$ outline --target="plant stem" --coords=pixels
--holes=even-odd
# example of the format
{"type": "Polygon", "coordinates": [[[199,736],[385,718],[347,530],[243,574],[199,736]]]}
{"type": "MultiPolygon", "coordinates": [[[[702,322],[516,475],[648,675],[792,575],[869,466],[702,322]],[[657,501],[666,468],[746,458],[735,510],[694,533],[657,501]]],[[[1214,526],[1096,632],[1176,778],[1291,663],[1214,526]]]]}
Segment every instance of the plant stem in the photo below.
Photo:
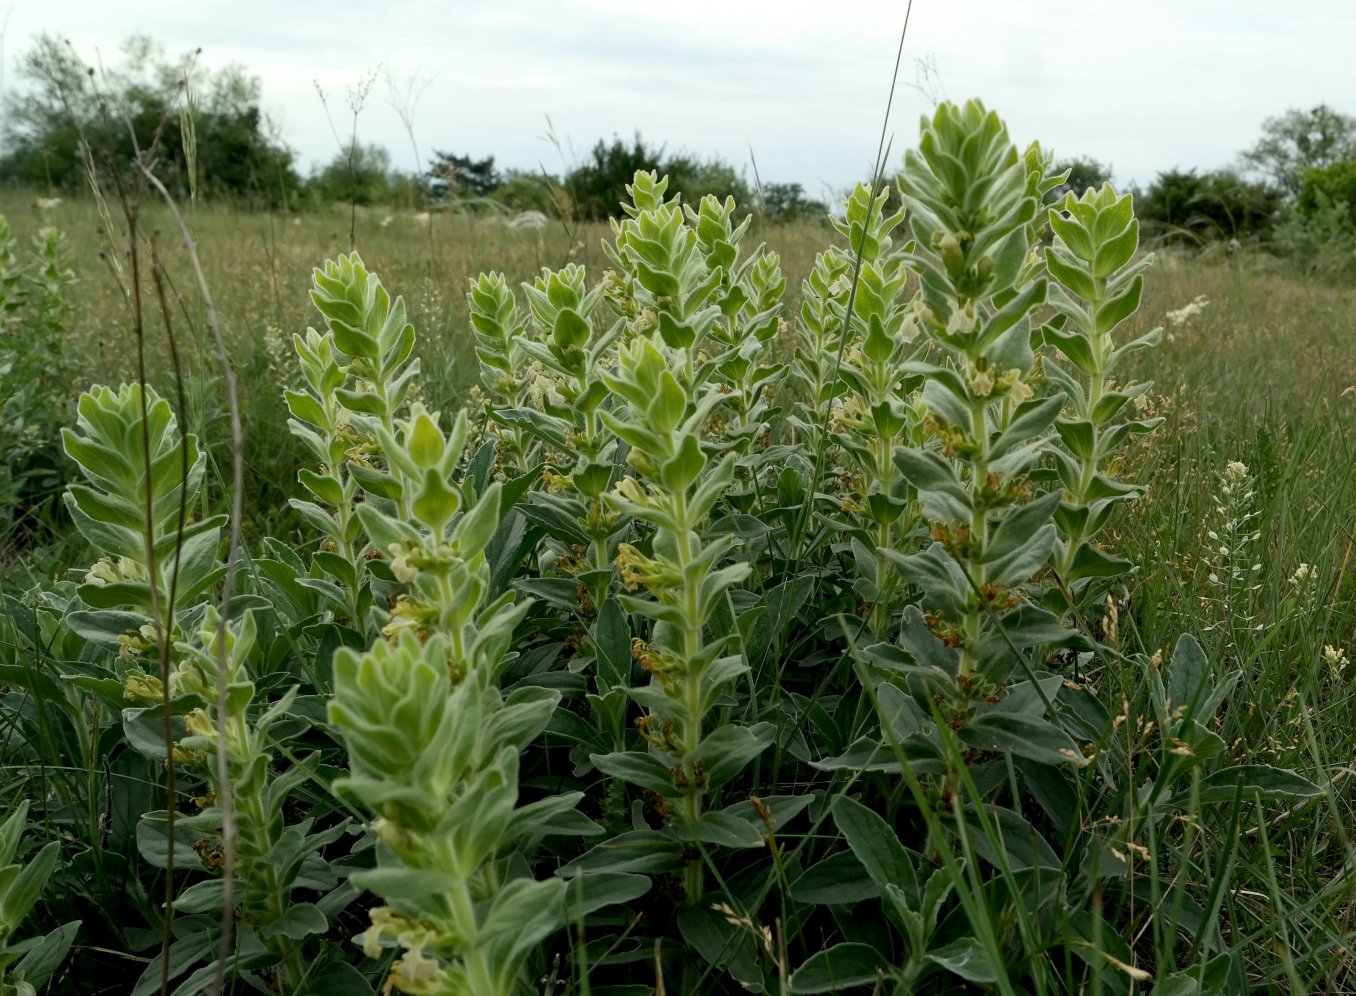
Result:
{"type": "MultiPolygon", "coordinates": [[[[702,734],[701,695],[701,673],[695,669],[694,662],[700,653],[702,621],[699,617],[700,579],[689,577],[690,566],[694,558],[686,498],[680,491],[673,496],[673,517],[675,521],[677,562],[683,581],[683,632],[682,636],[684,725],[683,742],[685,753],[691,755],[699,746],[702,734]]],[[[684,798],[684,817],[690,828],[695,825],[702,812],[702,794],[694,766],[688,763],[685,773],[688,781],[684,798]]],[[[685,893],[689,902],[697,902],[702,890],[702,864],[698,859],[690,862],[685,871],[685,893]]]]}
{"type": "MultiPolygon", "coordinates": [[[[971,435],[975,450],[971,460],[970,496],[972,505],[971,520],[970,555],[967,559],[967,571],[975,592],[982,593],[987,583],[987,572],[984,562],[984,553],[987,547],[987,502],[989,446],[986,412],[987,404],[983,398],[973,398],[971,406],[971,435]]],[[[964,619],[965,639],[958,667],[961,674],[969,674],[975,670],[977,663],[973,650],[979,641],[983,615],[982,606],[976,603],[969,608],[964,619]]],[[[972,593],[971,597],[983,597],[972,593]]]]}

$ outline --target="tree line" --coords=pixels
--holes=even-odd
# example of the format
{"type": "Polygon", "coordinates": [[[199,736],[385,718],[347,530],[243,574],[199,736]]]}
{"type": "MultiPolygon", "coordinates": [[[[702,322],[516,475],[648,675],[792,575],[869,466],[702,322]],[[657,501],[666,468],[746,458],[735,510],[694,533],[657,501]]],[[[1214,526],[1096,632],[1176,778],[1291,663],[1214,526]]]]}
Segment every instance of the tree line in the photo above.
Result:
{"type": "MultiPolygon", "coordinates": [[[[262,82],[237,65],[212,72],[198,65],[196,52],[172,57],[144,35],[127,39],[120,64],[94,74],[62,39],[50,34],[38,36],[16,65],[21,85],[5,96],[0,183],[73,194],[88,183],[82,148],[92,148],[109,165],[130,162],[136,150],[154,149],[159,175],[182,194],[233,198],[248,205],[295,208],[330,203],[557,214],[586,219],[609,217],[625,197],[625,185],[639,168],[669,174],[671,187],[690,201],[709,193],[757,206],[768,217],[781,220],[823,219],[829,206],[796,183],[766,183],[723,160],[669,151],[637,135],[598,141],[586,155],[557,174],[498,167],[494,158],[436,149],[422,174],[401,173],[384,147],[352,139],[329,162],[302,175],[293,150],[261,108],[262,82]]],[[[1236,166],[1208,170],[1169,168],[1135,193],[1137,212],[1148,233],[1165,243],[1199,244],[1211,241],[1275,244],[1309,256],[1336,250],[1343,260],[1356,242],[1356,118],[1322,104],[1265,119],[1258,142],[1240,153],[1236,166]]],[[[1097,186],[1112,177],[1112,167],[1085,156],[1060,162],[1071,174],[1056,195],[1097,186]]]]}

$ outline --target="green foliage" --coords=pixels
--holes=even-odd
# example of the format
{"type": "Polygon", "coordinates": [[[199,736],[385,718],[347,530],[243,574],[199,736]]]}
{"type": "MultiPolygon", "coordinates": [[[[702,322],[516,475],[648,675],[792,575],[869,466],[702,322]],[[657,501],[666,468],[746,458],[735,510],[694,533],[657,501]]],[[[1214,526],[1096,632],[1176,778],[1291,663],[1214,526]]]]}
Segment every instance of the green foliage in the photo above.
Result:
{"type": "Polygon", "coordinates": [[[187,196],[191,190],[259,199],[268,204],[285,203],[297,182],[290,151],[269,133],[260,106],[260,81],[235,65],[213,74],[198,67],[194,52],[171,59],[147,37],[134,34],[122,44],[123,61],[89,71],[63,38],[41,33],[18,61],[19,86],[6,96],[6,153],[0,157],[0,178],[38,188],[71,192],[87,188],[88,178],[82,148],[86,143],[109,163],[132,164],[133,140],[143,151],[154,148],[158,166],[170,187],[187,196]],[[179,111],[190,100],[193,112],[187,120],[179,111]]]}
{"type": "Polygon", "coordinates": [[[1157,344],[1161,329],[1118,345],[1112,334],[1139,309],[1144,271],[1153,257],[1135,258],[1139,233],[1129,194],[1118,198],[1108,184],[1077,199],[1071,193],[1051,219],[1055,238],[1045,258],[1054,281],[1051,299],[1058,316],[1044,329],[1044,338],[1069,365],[1048,364],[1045,374],[1065,392],[1068,401],[1054,424],[1063,448],[1055,454],[1058,477],[1066,493],[1056,513],[1061,535],[1052,563],[1069,595],[1084,592],[1094,578],[1114,577],[1132,566],[1097,546],[1093,539],[1104,529],[1118,507],[1139,496],[1139,488],[1109,479],[1106,472],[1133,434],[1152,431],[1162,420],[1129,418],[1152,385],[1145,383],[1116,384],[1112,377],[1126,356],[1157,344]]]}
{"type": "Polygon", "coordinates": [[[1295,204],[1297,211],[1308,218],[1313,218],[1331,205],[1345,205],[1352,221],[1356,224],[1356,158],[1334,162],[1325,167],[1311,168],[1305,171],[1300,191],[1295,204]]]}
{"type": "Polygon", "coordinates": [[[490,156],[480,160],[435,150],[426,174],[436,195],[455,200],[486,197],[494,193],[502,185],[503,179],[494,166],[494,157],[490,156]]]}
{"type": "Polygon", "coordinates": [[[96,608],[130,607],[143,614],[158,632],[177,606],[196,598],[220,577],[215,558],[223,515],[188,523],[188,510],[196,506],[207,460],[192,435],[180,437],[170,406],[151,389],[125,385],[117,391],[99,386],[79,398],[77,428],[62,430],[65,453],[77,463],[87,483],[73,483],[66,489],[65,502],[75,526],[103,559],[89,569],[79,595],[85,603],[96,608]]]}
{"type": "Polygon", "coordinates": [[[45,227],[35,234],[27,262],[21,262],[17,244],[4,217],[0,216],[0,509],[0,542],[21,546],[40,541],[56,529],[57,499],[68,477],[69,465],[60,458],[58,433],[70,414],[68,391],[70,365],[61,342],[70,327],[71,293],[75,281],[67,237],[55,227],[45,227]]]}
{"type": "Polygon", "coordinates": [[[389,151],[376,144],[355,141],[347,147],[338,151],[329,162],[315,170],[306,185],[307,195],[324,203],[353,204],[367,206],[392,202],[396,179],[392,171],[389,151]]]}
{"type": "Polygon", "coordinates": [[[65,958],[80,925],[78,921],[66,924],[50,933],[17,941],[14,936],[40,898],[58,862],[60,845],[54,840],[45,845],[37,854],[24,860],[20,854],[28,811],[28,803],[25,799],[15,807],[0,826],[0,992],[6,996],[31,996],[44,986],[65,958]]]}
{"type": "Polygon", "coordinates": [[[1153,239],[1169,244],[1197,245],[1217,239],[1246,239],[1267,238],[1280,214],[1283,195],[1279,187],[1244,179],[1226,168],[1198,175],[1195,170],[1174,169],[1160,173],[1147,189],[1137,195],[1138,214],[1153,239]]]}
{"type": "Polygon", "coordinates": [[[661,172],[662,148],[657,149],[647,146],[638,132],[629,145],[616,135],[610,144],[600,139],[591,150],[589,159],[569,174],[567,184],[579,216],[587,218],[607,218],[613,215],[626,198],[626,187],[637,172],[661,172]]]}
{"type": "Polygon", "coordinates": [[[791,222],[801,220],[820,220],[828,215],[828,207],[824,202],[808,197],[802,185],[798,183],[768,183],[761,186],[761,211],[768,219],[785,222],[791,222]]]}
{"type": "Polygon", "coordinates": [[[1328,192],[1316,186],[1305,199],[1302,206],[1298,205],[1276,229],[1274,240],[1275,248],[1303,275],[1341,278],[1350,274],[1356,266],[1356,220],[1347,201],[1333,199],[1328,192]]]}
{"type": "Polygon", "coordinates": [[[1271,182],[1292,197],[1300,193],[1308,170],[1325,168],[1340,161],[1356,159],[1356,117],[1342,113],[1324,104],[1308,109],[1291,109],[1281,115],[1267,118],[1262,125],[1263,136],[1254,146],[1242,154],[1244,164],[1266,176],[1271,182]]]}
{"type": "Polygon", "coordinates": [[[61,868],[120,920],[90,926],[89,958],[116,951],[109,978],[70,983],[155,993],[164,972],[183,996],[210,990],[218,973],[238,988],[291,993],[513,994],[664,991],[1133,993],[1148,974],[1170,993],[1233,991],[1286,973],[1240,923],[1240,840],[1333,800],[1292,766],[1239,755],[1221,731],[1243,719],[1244,668],[1184,635],[1166,655],[1118,630],[1117,585],[1135,569],[1116,550],[1142,495],[1139,438],[1153,428],[1133,366],[1159,337],[1135,325],[1147,267],[1130,198],[1106,186],[1053,200],[1067,176],[1037,144],[1019,150],[996,115],[976,102],[940,105],[907,155],[896,194],[859,184],[790,309],[782,257],[754,241],[734,199],[694,193],[647,169],[631,172],[599,273],[573,262],[520,283],[496,272],[472,280],[466,299],[480,380],[468,409],[444,416],[428,393],[412,313],[354,253],[313,271],[310,298],[322,322],[292,338],[299,376],[284,397],[303,467],[290,502],[296,530],[231,552],[239,577],[223,600],[222,521],[208,455],[165,400],[145,385],[87,391],[65,445],[86,478],[66,492],[79,531],[106,558],[79,579],[4,598],[0,667],[15,770],[47,772],[57,788],[31,792],[83,847],[61,868]]]}
{"type": "Polygon", "coordinates": [[[576,215],[588,219],[604,219],[614,217],[627,200],[627,189],[636,173],[648,172],[667,176],[675,194],[681,194],[687,203],[696,203],[709,193],[720,199],[731,196],[740,201],[748,201],[748,187],[733,166],[719,160],[703,161],[691,155],[681,154],[665,157],[663,148],[652,147],[637,133],[630,144],[615,136],[610,143],[599,140],[584,163],[570,171],[562,183],[572,198],[576,215]]]}
{"type": "Polygon", "coordinates": [[[1067,177],[1060,183],[1046,194],[1046,201],[1051,204],[1062,202],[1067,195],[1081,196],[1087,189],[1097,189],[1111,182],[1113,175],[1111,166],[1090,157],[1076,157],[1069,159],[1056,159],[1053,169],[1057,173],[1067,173],[1067,177]]]}

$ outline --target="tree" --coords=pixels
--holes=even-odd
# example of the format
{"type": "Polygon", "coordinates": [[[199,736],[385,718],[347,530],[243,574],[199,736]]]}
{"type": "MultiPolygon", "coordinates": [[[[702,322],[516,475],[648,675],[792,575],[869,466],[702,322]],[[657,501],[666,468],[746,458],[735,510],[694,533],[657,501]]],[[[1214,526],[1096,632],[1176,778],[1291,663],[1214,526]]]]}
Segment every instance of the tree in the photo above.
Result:
{"type": "Polygon", "coordinates": [[[1068,170],[1070,174],[1065,181],[1047,194],[1046,203],[1056,203],[1064,200],[1065,196],[1070,193],[1080,197],[1088,188],[1096,189],[1111,181],[1113,175],[1111,167],[1090,157],[1079,157],[1057,160],[1053,167],[1055,174],[1068,170]]]}
{"type": "Polygon", "coordinates": [[[663,172],[663,146],[658,149],[647,147],[638,131],[629,146],[615,135],[610,144],[600,139],[590,152],[591,160],[570,173],[566,182],[580,216],[587,219],[602,219],[617,214],[621,203],[627,199],[626,188],[638,170],[663,172]]]}
{"type": "Polygon", "coordinates": [[[827,205],[821,201],[808,198],[801,183],[770,183],[762,186],[763,210],[766,217],[771,220],[782,221],[793,221],[805,219],[816,220],[823,220],[829,213],[827,205]]]}
{"type": "Polygon", "coordinates": [[[670,178],[669,192],[681,194],[683,203],[697,206],[703,197],[710,194],[722,200],[731,195],[740,206],[748,206],[751,202],[751,196],[748,186],[740,172],[732,165],[720,159],[701,160],[691,155],[681,154],[669,158],[663,165],[663,170],[670,178]]]}
{"type": "Polygon", "coordinates": [[[307,185],[308,193],[320,200],[335,203],[369,205],[389,202],[394,184],[390,153],[382,146],[370,143],[355,142],[350,148],[339,151],[332,160],[314,173],[307,185]]]}
{"type": "Polygon", "coordinates": [[[1356,159],[1356,118],[1321,104],[1309,110],[1292,109],[1279,116],[1267,118],[1263,125],[1263,137],[1250,149],[1241,154],[1244,165],[1269,178],[1289,196],[1299,195],[1306,170],[1326,167],[1341,160],[1356,159]]]}
{"type": "Polygon", "coordinates": [[[136,149],[154,150],[159,174],[171,189],[183,194],[193,187],[202,193],[248,195],[276,204],[297,187],[292,150],[267,132],[260,107],[261,81],[235,65],[214,72],[200,67],[196,51],[171,59],[151,39],[137,35],[124,42],[121,61],[96,73],[85,66],[69,44],[53,34],[42,34],[17,62],[21,86],[5,97],[5,153],[0,156],[0,180],[70,191],[87,183],[81,147],[87,141],[98,162],[116,168],[131,169],[136,149]]]}
{"type": "Polygon", "coordinates": [[[433,193],[437,196],[453,199],[482,198],[489,197],[504,181],[494,166],[494,156],[479,160],[435,150],[427,173],[433,193]]]}
{"type": "Polygon", "coordinates": [[[1173,169],[1160,173],[1147,191],[1135,193],[1136,212],[1146,230],[1167,241],[1199,243],[1204,240],[1253,237],[1266,237],[1280,214],[1282,195],[1278,188],[1255,181],[1249,181],[1226,169],[1199,174],[1194,170],[1173,169]]]}

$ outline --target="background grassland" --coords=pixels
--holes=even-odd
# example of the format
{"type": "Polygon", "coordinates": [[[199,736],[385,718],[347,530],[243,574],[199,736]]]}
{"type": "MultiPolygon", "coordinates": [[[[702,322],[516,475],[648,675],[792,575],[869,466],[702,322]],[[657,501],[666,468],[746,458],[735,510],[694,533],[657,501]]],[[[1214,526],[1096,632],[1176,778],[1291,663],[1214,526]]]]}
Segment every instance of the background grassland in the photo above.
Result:
{"type": "MultiPolygon", "coordinates": [[[[1156,381],[1150,404],[1165,423],[1130,456],[1151,488],[1109,544],[1142,566],[1121,597],[1112,645],[1128,651],[1167,648],[1180,633],[1195,633],[1215,660],[1242,673],[1242,686],[1220,724],[1234,763],[1258,762],[1293,767],[1332,788],[1327,798],[1300,814],[1270,814],[1270,823],[1237,828],[1251,843],[1240,850],[1227,921],[1267,948],[1280,916],[1288,926],[1288,945],[1275,949],[1281,975],[1295,950],[1340,962],[1356,880],[1343,875],[1352,859],[1352,757],[1356,755],[1356,666],[1343,672],[1324,658],[1329,646],[1356,657],[1356,564],[1352,563],[1356,509],[1356,290],[1301,280],[1257,255],[1215,260],[1167,254],[1149,274],[1143,307],[1126,339],[1168,322],[1167,313],[1200,296],[1210,301],[1201,313],[1169,328],[1162,345],[1142,356],[1135,374],[1156,381]],[[1231,515],[1218,499],[1220,477],[1234,461],[1247,465],[1259,538],[1224,555],[1211,537],[1231,515]],[[1291,579],[1302,563],[1317,570],[1312,595],[1299,594],[1291,579]],[[1240,585],[1213,582],[1241,557],[1249,581],[1240,585]]],[[[317,320],[306,295],[309,268],[350,248],[348,211],[294,215],[247,214],[208,205],[191,210],[191,222],[244,391],[250,533],[289,535],[286,501],[300,456],[286,428],[280,385],[294,379],[287,337],[317,320]]],[[[497,221],[451,214],[420,221],[408,213],[372,211],[357,218],[356,247],[387,287],[404,295],[421,339],[425,397],[432,408],[456,405],[477,380],[464,294],[469,279],[486,269],[502,270],[513,281],[529,280],[542,267],[578,261],[591,269],[607,265],[599,247],[606,225],[556,225],[540,231],[512,231],[497,221]]],[[[90,384],[132,378],[136,359],[124,302],[105,251],[108,241],[93,203],[72,200],[40,211],[30,197],[0,193],[0,209],[23,242],[44,223],[68,232],[79,282],[65,355],[70,400],[90,384]]],[[[206,440],[229,440],[215,366],[197,304],[186,303],[176,331],[188,362],[189,428],[206,440]]],[[[821,225],[768,226],[755,234],[781,255],[793,312],[801,280],[833,233],[821,225]]],[[[142,220],[189,303],[189,274],[167,214],[147,206],[142,220]]],[[[1134,700],[1141,673],[1110,671],[1103,701],[1134,700]]],[[[162,328],[148,329],[154,381],[167,377],[162,328]]],[[[43,556],[40,550],[25,555],[29,565],[86,563],[80,556],[43,556]]],[[[1183,874],[1210,877],[1210,868],[1185,868],[1183,874]]]]}

